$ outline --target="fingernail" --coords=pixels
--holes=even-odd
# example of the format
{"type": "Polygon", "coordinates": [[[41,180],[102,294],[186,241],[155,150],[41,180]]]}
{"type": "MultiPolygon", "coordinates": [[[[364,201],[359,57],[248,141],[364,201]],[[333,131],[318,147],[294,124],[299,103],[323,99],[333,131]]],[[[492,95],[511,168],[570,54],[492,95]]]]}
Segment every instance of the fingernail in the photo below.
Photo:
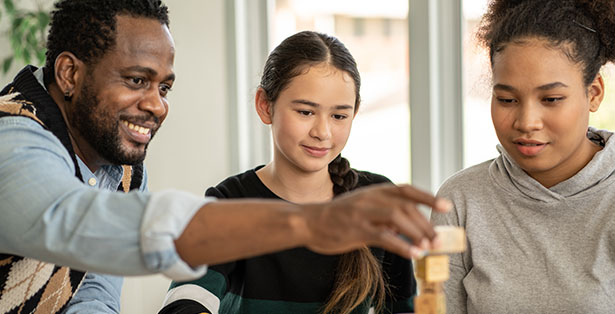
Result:
{"type": "Polygon", "coordinates": [[[427,251],[426,250],[422,250],[417,247],[413,246],[411,246],[410,249],[410,255],[415,259],[419,259],[425,256],[426,256],[427,251]]]}
{"type": "Polygon", "coordinates": [[[419,251],[420,253],[419,249],[414,246],[411,246],[410,249],[410,254],[412,258],[418,258],[419,256],[419,251]]]}
{"type": "Polygon", "coordinates": [[[422,239],[420,243],[420,248],[423,250],[428,250],[430,248],[430,244],[428,240],[426,239],[422,239]]]}
{"type": "Polygon", "coordinates": [[[453,205],[452,202],[446,199],[445,199],[440,198],[436,200],[435,206],[440,209],[448,211],[452,209],[453,205]]]}
{"type": "Polygon", "coordinates": [[[439,237],[437,236],[432,240],[431,245],[431,247],[434,249],[438,249],[442,244],[442,243],[439,237]]]}

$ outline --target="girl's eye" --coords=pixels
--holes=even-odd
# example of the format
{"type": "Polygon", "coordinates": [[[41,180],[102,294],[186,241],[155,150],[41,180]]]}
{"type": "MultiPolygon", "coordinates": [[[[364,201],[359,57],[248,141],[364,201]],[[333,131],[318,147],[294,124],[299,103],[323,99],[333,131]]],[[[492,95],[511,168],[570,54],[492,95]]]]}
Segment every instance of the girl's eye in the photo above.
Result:
{"type": "Polygon", "coordinates": [[[544,102],[549,103],[555,103],[564,99],[563,97],[547,97],[543,99],[544,102]]]}
{"type": "Polygon", "coordinates": [[[337,120],[342,120],[347,118],[347,116],[345,115],[339,114],[335,114],[334,113],[333,118],[337,120]]]}
{"type": "Polygon", "coordinates": [[[511,98],[497,98],[497,101],[501,103],[507,104],[511,104],[511,103],[515,102],[515,99],[511,98]]]}
{"type": "Polygon", "coordinates": [[[297,110],[297,112],[301,115],[308,116],[312,115],[312,112],[307,110],[297,110]]]}

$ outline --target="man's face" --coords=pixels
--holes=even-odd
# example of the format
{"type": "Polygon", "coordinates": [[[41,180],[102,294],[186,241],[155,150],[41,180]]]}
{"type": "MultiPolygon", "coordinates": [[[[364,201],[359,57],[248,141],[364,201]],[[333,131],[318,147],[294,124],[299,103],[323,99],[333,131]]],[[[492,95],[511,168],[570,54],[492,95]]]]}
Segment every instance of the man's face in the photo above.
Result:
{"type": "Polygon", "coordinates": [[[174,55],[174,45],[167,26],[154,19],[117,16],[116,43],[97,63],[88,67],[82,81],[75,94],[75,101],[67,111],[72,130],[79,133],[76,137],[87,144],[98,156],[94,159],[113,164],[137,164],[145,158],[146,148],[168,113],[168,103],[166,97],[174,81],[173,65],[174,55]]]}

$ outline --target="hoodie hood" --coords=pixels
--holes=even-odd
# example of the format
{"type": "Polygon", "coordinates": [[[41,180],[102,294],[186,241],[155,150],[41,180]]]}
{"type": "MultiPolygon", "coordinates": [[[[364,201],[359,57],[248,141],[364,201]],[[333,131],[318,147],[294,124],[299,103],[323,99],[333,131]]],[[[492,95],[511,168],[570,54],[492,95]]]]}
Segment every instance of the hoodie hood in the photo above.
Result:
{"type": "Polygon", "coordinates": [[[568,179],[559,183],[551,188],[547,188],[531,177],[517,164],[501,145],[496,146],[501,155],[493,161],[489,169],[490,175],[496,183],[506,190],[516,190],[533,199],[540,201],[545,201],[560,200],[570,197],[582,196],[588,193],[595,193],[605,188],[605,184],[599,184],[607,181],[611,181],[615,182],[615,138],[612,137],[613,133],[606,130],[600,130],[590,127],[587,133],[588,138],[597,143],[605,145],[603,149],[595,154],[591,161],[575,175],[568,179]]]}

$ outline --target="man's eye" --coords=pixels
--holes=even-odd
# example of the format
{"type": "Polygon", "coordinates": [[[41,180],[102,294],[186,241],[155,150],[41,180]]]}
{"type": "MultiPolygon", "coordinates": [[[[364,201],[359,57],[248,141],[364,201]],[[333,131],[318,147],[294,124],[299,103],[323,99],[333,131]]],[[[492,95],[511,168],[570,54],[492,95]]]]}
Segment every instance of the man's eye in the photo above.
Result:
{"type": "Polygon", "coordinates": [[[144,85],[145,81],[143,78],[139,77],[129,77],[131,84],[138,86],[144,85]]]}
{"type": "Polygon", "coordinates": [[[333,118],[337,120],[342,120],[347,118],[347,116],[345,115],[339,114],[335,114],[334,113],[333,118]]]}
{"type": "Polygon", "coordinates": [[[173,90],[172,89],[170,85],[166,84],[162,84],[161,86],[160,84],[160,90],[161,94],[165,95],[169,92],[173,90]]]}
{"type": "Polygon", "coordinates": [[[298,113],[302,115],[308,116],[312,114],[312,112],[311,111],[303,110],[297,110],[298,113]]]}

